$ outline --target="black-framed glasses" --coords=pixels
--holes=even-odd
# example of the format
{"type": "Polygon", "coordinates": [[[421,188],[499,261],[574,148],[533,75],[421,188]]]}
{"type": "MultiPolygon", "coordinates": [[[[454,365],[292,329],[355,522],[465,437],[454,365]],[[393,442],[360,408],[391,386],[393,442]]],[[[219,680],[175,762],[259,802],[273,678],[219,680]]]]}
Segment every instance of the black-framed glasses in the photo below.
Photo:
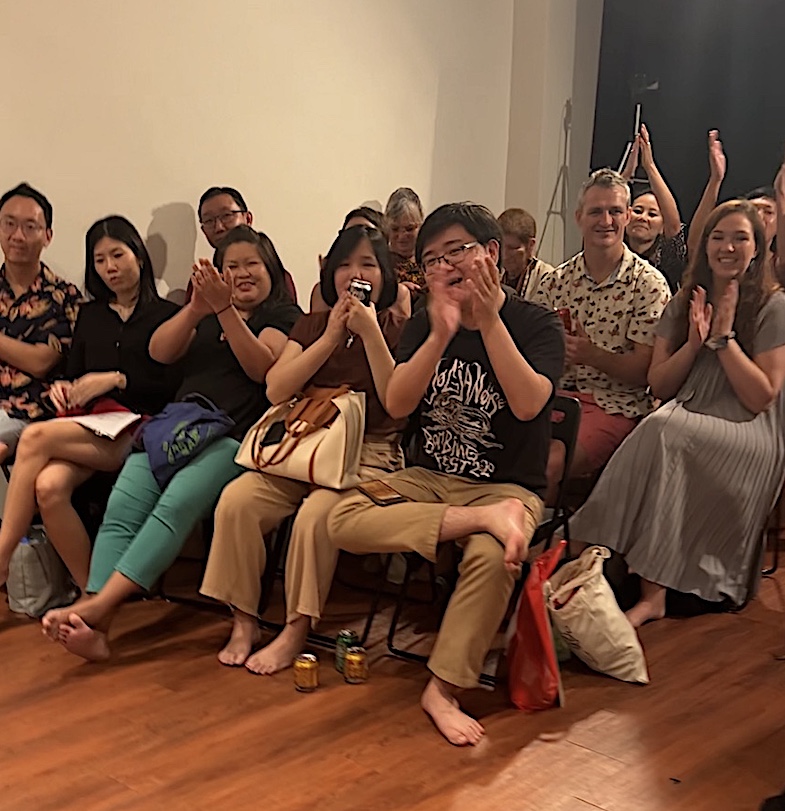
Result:
{"type": "Polygon", "coordinates": [[[240,209],[222,213],[213,217],[206,218],[200,221],[201,225],[209,229],[213,229],[219,220],[225,228],[232,224],[237,215],[246,213],[240,209]]]}
{"type": "Polygon", "coordinates": [[[12,217],[8,216],[4,216],[0,218],[0,231],[7,235],[15,233],[18,228],[21,228],[25,237],[32,237],[39,233],[45,227],[38,223],[31,221],[19,221],[12,217]]]}
{"type": "Polygon", "coordinates": [[[422,262],[422,267],[426,272],[435,270],[439,263],[443,261],[454,267],[460,264],[466,256],[467,252],[480,244],[477,240],[459,246],[448,251],[445,254],[427,259],[422,262]]]}

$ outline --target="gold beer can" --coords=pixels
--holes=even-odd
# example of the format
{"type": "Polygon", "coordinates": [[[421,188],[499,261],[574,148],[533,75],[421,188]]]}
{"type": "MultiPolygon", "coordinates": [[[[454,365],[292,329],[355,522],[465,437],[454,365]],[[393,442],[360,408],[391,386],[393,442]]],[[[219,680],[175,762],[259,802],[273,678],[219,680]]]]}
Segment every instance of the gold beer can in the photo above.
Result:
{"type": "Polygon", "coordinates": [[[319,663],[316,655],[308,653],[304,653],[297,656],[294,660],[293,665],[294,679],[295,687],[297,691],[309,693],[314,691],[319,686],[319,663]]]}
{"type": "Polygon", "coordinates": [[[344,678],[347,684],[359,684],[367,682],[369,675],[369,670],[367,654],[365,648],[358,646],[354,646],[347,649],[344,660],[344,678]]]}

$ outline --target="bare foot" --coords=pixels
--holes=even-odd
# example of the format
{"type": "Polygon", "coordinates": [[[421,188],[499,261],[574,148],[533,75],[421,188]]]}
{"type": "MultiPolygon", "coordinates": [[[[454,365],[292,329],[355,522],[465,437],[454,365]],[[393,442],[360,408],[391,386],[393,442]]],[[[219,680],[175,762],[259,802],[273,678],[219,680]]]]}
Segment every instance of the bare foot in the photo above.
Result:
{"type": "Polygon", "coordinates": [[[68,651],[89,661],[106,661],[110,655],[110,650],[106,633],[90,628],[77,613],[71,613],[68,618],[68,624],[60,625],[60,641],[68,651]]]}
{"type": "Polygon", "coordinates": [[[59,634],[61,625],[68,625],[68,618],[79,605],[68,606],[63,608],[53,609],[46,612],[41,621],[42,627],[42,632],[53,641],[59,641],[59,634]]]}
{"type": "Polygon", "coordinates": [[[42,632],[54,641],[60,641],[60,628],[70,624],[69,617],[75,613],[82,618],[85,623],[89,625],[97,624],[103,617],[92,610],[96,601],[94,594],[81,597],[72,605],[48,611],[42,619],[42,632]]]}
{"type": "Polygon", "coordinates": [[[247,661],[252,649],[260,642],[261,634],[255,617],[236,611],[234,617],[234,622],[230,638],[227,644],[218,654],[218,658],[221,663],[228,666],[241,666],[247,661]]]}
{"type": "Polygon", "coordinates": [[[287,624],[277,637],[266,646],[248,658],[244,665],[248,670],[259,675],[271,675],[292,666],[294,658],[301,652],[306,641],[310,622],[310,618],[301,615],[295,620],[287,624]]]}
{"type": "Polygon", "coordinates": [[[665,607],[664,600],[641,600],[631,609],[624,614],[635,629],[648,622],[662,619],[665,615],[665,607]]]}
{"type": "Polygon", "coordinates": [[[429,715],[440,732],[454,746],[477,745],[484,734],[484,729],[480,723],[461,711],[458,701],[448,690],[446,683],[434,676],[429,681],[421,697],[421,705],[424,711],[429,715]]]}
{"type": "Polygon", "coordinates": [[[507,569],[513,571],[518,569],[521,561],[525,560],[530,540],[533,535],[534,519],[530,512],[526,510],[521,501],[515,498],[508,498],[501,502],[487,507],[488,513],[488,531],[504,545],[505,549],[504,561],[507,569]]]}

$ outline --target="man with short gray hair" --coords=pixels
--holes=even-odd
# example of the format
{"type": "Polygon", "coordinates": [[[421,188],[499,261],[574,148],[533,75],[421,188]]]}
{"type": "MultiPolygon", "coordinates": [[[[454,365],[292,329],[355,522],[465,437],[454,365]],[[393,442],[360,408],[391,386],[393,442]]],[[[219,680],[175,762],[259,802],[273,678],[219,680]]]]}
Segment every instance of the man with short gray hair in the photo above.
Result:
{"type": "MultiPolygon", "coordinates": [[[[652,354],[656,326],[671,296],[667,282],[660,272],[629,249],[623,242],[626,227],[630,219],[630,191],[625,179],[616,171],[600,168],[582,185],[575,217],[583,237],[584,249],[545,277],[533,297],[534,301],[561,312],[566,332],[566,369],[559,386],[564,393],[578,398],[582,405],[581,425],[572,470],[572,476],[586,476],[600,470],[638,421],[654,408],[653,398],[647,393],[647,376],[652,354]]],[[[561,443],[552,443],[548,469],[549,497],[554,495],[564,465],[564,449],[561,443]]]]}

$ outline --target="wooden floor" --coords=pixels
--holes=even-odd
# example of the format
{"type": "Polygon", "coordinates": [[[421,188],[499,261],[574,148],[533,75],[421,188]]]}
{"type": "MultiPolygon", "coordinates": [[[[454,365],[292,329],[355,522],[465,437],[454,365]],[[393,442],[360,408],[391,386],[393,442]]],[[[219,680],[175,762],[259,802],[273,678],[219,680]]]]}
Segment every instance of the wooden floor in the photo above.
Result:
{"type": "MultiPolygon", "coordinates": [[[[322,686],[314,695],[296,694],[290,671],[268,679],[218,665],[215,655],[229,628],[227,617],[157,601],[129,604],[117,625],[114,662],[101,666],[83,664],[43,638],[37,625],[0,609],[0,811],[194,811],[280,809],[359,809],[589,811],[755,811],[763,798],[785,786],[785,663],[773,657],[785,648],[782,578],[764,582],[760,598],[740,615],[718,615],[663,621],[642,630],[652,678],[650,686],[632,686],[593,674],[576,664],[566,666],[567,707],[530,716],[509,708],[504,691],[475,690],[464,703],[487,727],[487,739],[476,749],[453,749],[438,736],[416,704],[427,675],[421,666],[385,657],[381,634],[387,614],[380,619],[371,646],[372,678],[365,686],[346,686],[323,655],[322,686]]],[[[344,592],[331,601],[330,630],[346,623],[359,604],[344,592]]],[[[410,624],[408,640],[427,645],[428,637],[417,638],[410,624]]]]}

